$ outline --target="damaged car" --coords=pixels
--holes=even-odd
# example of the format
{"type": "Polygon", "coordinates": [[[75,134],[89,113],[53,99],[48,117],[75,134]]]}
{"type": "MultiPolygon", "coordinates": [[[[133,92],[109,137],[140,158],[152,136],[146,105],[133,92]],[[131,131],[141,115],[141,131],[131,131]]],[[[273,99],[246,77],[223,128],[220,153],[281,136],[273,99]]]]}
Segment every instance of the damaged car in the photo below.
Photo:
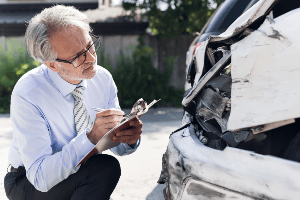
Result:
{"type": "Polygon", "coordinates": [[[210,36],[197,47],[190,65],[187,77],[191,87],[185,94],[182,102],[184,113],[180,128],[171,134],[166,152],[163,156],[163,165],[159,183],[166,183],[164,194],[166,200],[227,199],[299,199],[300,193],[300,86],[300,22],[300,1],[292,0],[260,0],[245,12],[229,26],[225,32],[217,36],[210,36]]]}
{"type": "MultiPolygon", "coordinates": [[[[199,33],[197,33],[198,36],[194,39],[189,48],[186,55],[186,62],[187,68],[191,62],[195,48],[208,38],[211,35],[218,35],[222,33],[244,12],[250,8],[256,3],[259,1],[257,0],[225,0],[215,11],[208,20],[199,33]]],[[[186,84],[186,89],[190,88],[190,84],[186,84]]]]}

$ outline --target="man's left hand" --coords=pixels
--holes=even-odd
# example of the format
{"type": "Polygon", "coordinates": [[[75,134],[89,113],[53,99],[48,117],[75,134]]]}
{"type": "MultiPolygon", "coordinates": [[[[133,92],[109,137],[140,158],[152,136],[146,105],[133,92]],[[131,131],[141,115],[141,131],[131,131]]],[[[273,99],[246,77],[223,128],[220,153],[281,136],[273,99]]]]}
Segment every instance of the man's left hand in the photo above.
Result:
{"type": "Polygon", "coordinates": [[[142,121],[136,118],[134,120],[129,123],[129,124],[131,127],[130,129],[126,129],[118,132],[112,139],[115,142],[120,142],[130,144],[128,145],[135,144],[141,136],[143,123],[142,122],[142,121]]]}

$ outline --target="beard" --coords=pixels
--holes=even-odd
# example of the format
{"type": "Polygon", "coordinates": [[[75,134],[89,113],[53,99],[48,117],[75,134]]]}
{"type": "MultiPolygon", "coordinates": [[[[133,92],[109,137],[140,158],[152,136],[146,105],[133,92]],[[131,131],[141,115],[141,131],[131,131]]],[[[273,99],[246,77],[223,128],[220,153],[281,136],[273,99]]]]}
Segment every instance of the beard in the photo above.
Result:
{"type": "Polygon", "coordinates": [[[77,68],[73,68],[69,69],[59,64],[57,65],[60,67],[60,71],[58,73],[64,80],[72,84],[76,83],[76,84],[80,83],[83,79],[89,79],[93,78],[96,74],[96,62],[89,62],[77,68]]]}

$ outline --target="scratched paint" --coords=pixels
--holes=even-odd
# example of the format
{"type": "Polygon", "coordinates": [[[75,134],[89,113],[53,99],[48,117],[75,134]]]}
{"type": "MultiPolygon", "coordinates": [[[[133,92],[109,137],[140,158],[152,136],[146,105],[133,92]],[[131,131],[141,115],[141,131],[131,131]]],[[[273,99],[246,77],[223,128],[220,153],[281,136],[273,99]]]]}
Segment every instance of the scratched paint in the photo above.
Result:
{"type": "Polygon", "coordinates": [[[243,150],[227,147],[222,152],[205,146],[198,142],[192,137],[195,133],[190,129],[190,136],[182,138],[181,135],[184,130],[175,133],[171,136],[166,154],[170,157],[167,162],[167,167],[169,171],[169,175],[170,181],[167,183],[168,199],[173,200],[187,200],[181,197],[186,191],[187,182],[184,181],[189,177],[194,177],[199,180],[213,185],[209,189],[222,193],[219,187],[226,189],[239,194],[245,195],[250,198],[261,199],[283,199],[287,200],[298,199],[300,192],[300,164],[295,162],[290,161],[270,156],[266,156],[243,150]]]}
{"type": "MultiPolygon", "coordinates": [[[[204,146],[199,140],[192,125],[171,135],[165,158],[166,158],[164,175],[167,182],[167,186],[164,192],[166,200],[225,199],[283,199],[288,200],[299,199],[300,193],[300,164],[298,163],[274,157],[261,155],[251,152],[229,147],[220,151],[204,146]]],[[[232,90],[235,96],[231,101],[230,110],[235,113],[231,118],[231,128],[236,129],[264,124],[299,117],[299,76],[299,66],[300,52],[299,45],[300,39],[299,8],[275,19],[269,15],[259,29],[255,31],[239,42],[231,45],[232,59],[232,90]],[[260,109],[265,112],[250,118],[243,118],[243,112],[255,112],[260,109]],[[265,111],[270,111],[270,104],[273,108],[280,107],[275,112],[269,113],[265,111]],[[278,100],[276,96],[283,98],[287,97],[290,99],[278,100]],[[244,100],[238,104],[237,98],[244,100]],[[256,87],[261,89],[257,91],[252,89],[256,87]],[[289,106],[283,110],[281,106],[289,106]],[[236,95],[239,91],[244,93],[236,95]],[[283,95],[277,95],[284,91],[283,95]],[[255,102],[252,106],[251,102],[255,102]]],[[[249,25],[264,14],[276,0],[261,0],[233,23],[225,33],[219,36],[214,36],[208,39],[206,44],[233,38],[235,34],[242,32],[249,25]]],[[[183,101],[183,105],[187,106],[198,94],[205,85],[199,73],[196,80],[200,80],[183,101]]],[[[202,49],[197,52],[199,66],[198,71],[202,69],[204,62],[204,55],[207,49],[202,49]]],[[[182,123],[186,124],[189,120],[185,119],[182,123]]],[[[227,55],[229,60],[231,55],[227,55]]]]}
{"type": "Polygon", "coordinates": [[[232,85],[231,112],[227,126],[227,130],[232,130],[260,125],[300,117],[300,105],[299,107],[300,92],[299,88],[300,82],[300,56],[300,41],[299,37],[300,33],[300,23],[294,19],[300,19],[300,9],[296,9],[273,20],[274,22],[266,19],[259,29],[251,34],[247,37],[231,46],[232,54],[232,85]]]}

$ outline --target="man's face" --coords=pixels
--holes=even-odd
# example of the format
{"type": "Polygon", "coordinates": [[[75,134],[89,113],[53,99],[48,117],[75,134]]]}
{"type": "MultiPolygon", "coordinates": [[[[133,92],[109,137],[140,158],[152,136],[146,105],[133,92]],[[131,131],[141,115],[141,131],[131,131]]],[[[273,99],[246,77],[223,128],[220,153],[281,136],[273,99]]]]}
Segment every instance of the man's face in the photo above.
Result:
{"type": "MultiPolygon", "coordinates": [[[[79,28],[72,27],[67,29],[67,31],[55,33],[50,39],[52,46],[53,50],[57,53],[57,58],[61,60],[65,60],[70,61],[78,55],[85,51],[93,42],[91,36],[85,31],[79,28]]],[[[76,59],[73,63],[77,68],[76,68],[71,64],[60,62],[45,62],[46,65],[52,70],[56,72],[66,81],[72,84],[76,85],[84,79],[90,79],[96,75],[96,64],[97,58],[96,54],[91,54],[88,50],[86,53],[86,58],[84,63],[78,67],[77,67],[79,59],[76,59]]],[[[84,58],[84,55],[80,56],[84,58]]]]}

